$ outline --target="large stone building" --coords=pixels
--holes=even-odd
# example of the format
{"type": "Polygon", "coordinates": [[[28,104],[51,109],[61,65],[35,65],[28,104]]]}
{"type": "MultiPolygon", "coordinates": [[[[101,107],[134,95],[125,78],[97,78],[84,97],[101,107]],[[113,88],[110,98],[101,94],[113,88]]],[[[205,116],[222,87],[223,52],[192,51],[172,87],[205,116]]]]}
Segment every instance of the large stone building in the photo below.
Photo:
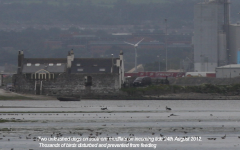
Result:
{"type": "Polygon", "coordinates": [[[124,83],[124,71],[123,52],[120,52],[119,58],[74,58],[74,54],[72,50],[71,50],[66,58],[24,58],[23,51],[19,51],[18,58],[18,73],[13,76],[13,83],[15,87],[16,92],[28,93],[35,94],[43,95],[70,96],[80,96],[88,94],[99,94],[97,95],[106,94],[113,94],[119,91],[124,83]]]}

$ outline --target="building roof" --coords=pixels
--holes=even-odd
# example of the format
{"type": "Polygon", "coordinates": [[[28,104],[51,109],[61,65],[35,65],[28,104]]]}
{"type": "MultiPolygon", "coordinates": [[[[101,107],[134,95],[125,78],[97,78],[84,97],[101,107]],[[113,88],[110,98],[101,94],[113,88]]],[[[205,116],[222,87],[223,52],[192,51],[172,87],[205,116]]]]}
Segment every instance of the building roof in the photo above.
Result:
{"type": "Polygon", "coordinates": [[[240,24],[238,23],[236,24],[230,24],[230,26],[239,27],[240,27],[240,24]]]}
{"type": "Polygon", "coordinates": [[[67,63],[67,62],[66,58],[24,58],[23,62],[24,64],[31,63],[41,63],[39,64],[48,63],[67,63]]]}
{"type": "Polygon", "coordinates": [[[23,66],[22,73],[34,73],[40,70],[45,70],[51,73],[61,73],[66,71],[66,58],[25,58],[23,61],[23,66]]]}
{"type": "MultiPolygon", "coordinates": [[[[130,45],[128,44],[123,41],[93,41],[89,43],[91,44],[89,45],[130,45]]],[[[161,42],[142,42],[138,45],[162,45],[165,43],[161,42]]],[[[133,42],[134,45],[136,42],[133,42]]],[[[131,43],[130,41],[129,43],[131,43]]]]}
{"type": "MultiPolygon", "coordinates": [[[[72,62],[71,71],[71,73],[119,73],[119,67],[116,66],[118,58],[75,58],[72,62]],[[112,68],[112,64],[113,66],[113,72],[111,72],[112,68]]],[[[67,66],[67,59],[65,58],[24,58],[23,63],[22,73],[35,73],[41,70],[44,71],[51,73],[59,73],[66,72],[67,66]]]]}
{"type": "Polygon", "coordinates": [[[240,68],[240,64],[230,64],[228,65],[217,67],[217,69],[227,69],[236,68],[240,68]]]}
{"type": "Polygon", "coordinates": [[[112,35],[121,36],[132,35],[132,33],[112,33],[112,35]]]}
{"type": "Polygon", "coordinates": [[[40,70],[45,70],[49,72],[50,73],[61,73],[66,71],[66,64],[56,65],[55,63],[53,66],[49,66],[49,64],[40,64],[39,66],[35,66],[35,64],[31,64],[31,66],[29,66],[25,64],[24,63],[22,73],[35,73],[40,70]]]}
{"type": "Polygon", "coordinates": [[[218,0],[206,0],[208,1],[197,3],[200,4],[218,4],[222,2],[218,0]]]}
{"type": "Polygon", "coordinates": [[[119,73],[118,67],[116,65],[117,60],[119,60],[119,58],[75,58],[73,62],[72,61],[71,73],[111,73],[112,64],[114,66],[113,69],[113,73],[119,73]]]}

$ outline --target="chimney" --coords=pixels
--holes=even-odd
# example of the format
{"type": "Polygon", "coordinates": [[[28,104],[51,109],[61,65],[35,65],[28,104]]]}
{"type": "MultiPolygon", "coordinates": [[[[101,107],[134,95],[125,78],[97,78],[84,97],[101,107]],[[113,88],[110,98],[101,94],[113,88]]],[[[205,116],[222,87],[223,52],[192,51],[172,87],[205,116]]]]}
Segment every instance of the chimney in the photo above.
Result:
{"type": "Polygon", "coordinates": [[[120,60],[123,60],[123,51],[121,49],[119,56],[120,56],[120,60]]]}
{"type": "Polygon", "coordinates": [[[111,73],[113,73],[113,63],[114,65],[113,60],[113,54],[111,54],[112,58],[112,62],[111,73]]]}
{"type": "Polygon", "coordinates": [[[74,59],[74,55],[73,48],[70,52],[71,58],[73,62],[74,59]]]}
{"type": "Polygon", "coordinates": [[[120,77],[121,84],[119,85],[123,85],[125,83],[125,79],[124,74],[125,73],[124,66],[123,52],[121,49],[119,56],[120,58],[120,67],[119,65],[120,73],[121,76],[120,77]]]}
{"type": "Polygon", "coordinates": [[[21,74],[22,69],[23,65],[24,56],[23,51],[19,51],[18,54],[18,74],[21,74]]]}
{"type": "Polygon", "coordinates": [[[67,61],[67,67],[68,73],[70,73],[72,61],[71,51],[68,52],[67,61]]]}

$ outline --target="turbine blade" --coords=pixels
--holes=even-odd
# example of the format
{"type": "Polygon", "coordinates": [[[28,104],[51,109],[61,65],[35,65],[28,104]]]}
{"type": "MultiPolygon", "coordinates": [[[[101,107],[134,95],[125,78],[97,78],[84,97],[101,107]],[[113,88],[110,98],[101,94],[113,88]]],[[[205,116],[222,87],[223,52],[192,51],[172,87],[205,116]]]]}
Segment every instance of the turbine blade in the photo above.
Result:
{"type": "Polygon", "coordinates": [[[144,39],[144,38],[141,40],[136,44],[134,45],[137,45],[141,43],[144,39]]]}
{"type": "Polygon", "coordinates": [[[126,42],[123,42],[130,45],[135,46],[134,44],[126,42]]]}

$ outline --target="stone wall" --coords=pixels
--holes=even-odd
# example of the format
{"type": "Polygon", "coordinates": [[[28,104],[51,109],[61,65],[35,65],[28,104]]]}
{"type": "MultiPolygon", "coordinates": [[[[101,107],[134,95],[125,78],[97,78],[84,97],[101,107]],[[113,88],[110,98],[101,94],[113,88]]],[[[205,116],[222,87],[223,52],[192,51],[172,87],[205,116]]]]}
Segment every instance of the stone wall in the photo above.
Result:
{"type": "MultiPolygon", "coordinates": [[[[84,78],[85,76],[89,76],[89,74],[69,74],[63,73],[58,76],[55,80],[43,80],[42,83],[42,89],[41,94],[43,95],[56,96],[74,96],[95,95],[109,95],[118,93],[120,85],[119,84],[119,78],[118,74],[91,74],[92,80],[92,86],[85,86],[85,82],[84,78]]],[[[33,80],[29,80],[25,79],[24,75],[14,75],[13,80],[13,84],[14,82],[16,92],[22,93],[26,93],[35,94],[35,81],[33,80]]]]}
{"type": "Polygon", "coordinates": [[[3,78],[1,73],[0,75],[0,88],[2,86],[3,82],[2,78],[3,78]]]}
{"type": "Polygon", "coordinates": [[[25,75],[19,75],[15,74],[14,76],[13,74],[12,80],[15,91],[16,92],[20,93],[24,93],[35,94],[35,90],[34,92],[35,86],[35,82],[32,80],[26,80],[24,76],[25,75]]]}

